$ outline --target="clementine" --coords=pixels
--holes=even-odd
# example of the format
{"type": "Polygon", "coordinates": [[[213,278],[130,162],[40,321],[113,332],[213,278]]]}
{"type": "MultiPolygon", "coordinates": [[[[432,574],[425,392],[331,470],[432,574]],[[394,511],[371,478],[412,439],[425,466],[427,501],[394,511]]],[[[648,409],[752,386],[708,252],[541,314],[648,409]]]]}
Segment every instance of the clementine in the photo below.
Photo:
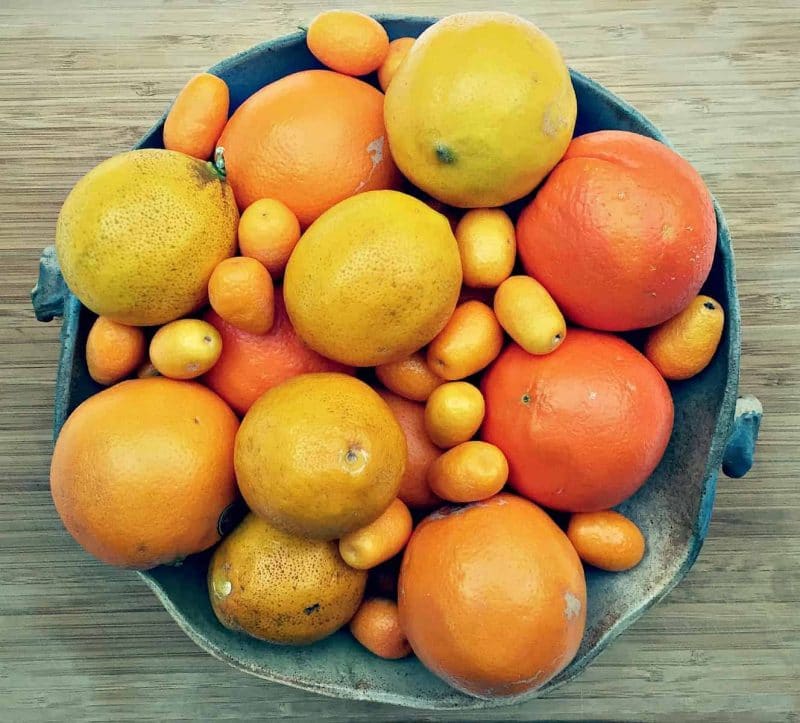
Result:
{"type": "Polygon", "coordinates": [[[579,329],[570,329],[562,344],[548,355],[532,356],[515,344],[508,346],[482,379],[486,410],[481,437],[502,449],[509,463],[509,482],[519,493],[547,507],[574,512],[608,509],[632,495],[654,471],[666,448],[673,425],[673,406],[669,390],[655,367],[634,348],[617,336],[579,329]]]}
{"type": "Polygon", "coordinates": [[[712,199],[698,172],[673,150],[655,140],[624,131],[601,131],[574,138],[561,161],[520,216],[517,227],[518,252],[527,272],[545,286],[568,318],[580,325],[603,330],[623,331],[656,325],[682,311],[697,294],[711,269],[716,241],[716,222],[712,199]]]}

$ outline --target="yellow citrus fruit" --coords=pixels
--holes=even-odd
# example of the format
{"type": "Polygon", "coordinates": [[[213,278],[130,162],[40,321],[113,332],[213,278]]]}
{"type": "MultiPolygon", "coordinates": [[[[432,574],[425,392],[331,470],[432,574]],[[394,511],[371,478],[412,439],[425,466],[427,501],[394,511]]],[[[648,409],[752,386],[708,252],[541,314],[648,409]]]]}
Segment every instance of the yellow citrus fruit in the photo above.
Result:
{"type": "Polygon", "coordinates": [[[301,234],[300,223],[293,211],[280,200],[264,198],[256,201],[246,208],[238,223],[238,239],[240,253],[244,256],[254,258],[266,267],[273,279],[277,278],[283,274],[287,262],[301,234]]]}
{"type": "Polygon", "coordinates": [[[63,204],[56,227],[56,249],[61,271],[69,287],[84,305],[96,313],[126,324],[142,326],[163,324],[187,314],[206,303],[208,278],[218,263],[235,252],[238,212],[232,191],[209,164],[177,152],[160,149],[144,149],[121,154],[104,161],[78,181],[63,204]]]}
{"type": "Polygon", "coordinates": [[[348,375],[337,373],[316,373],[296,376],[266,392],[247,412],[236,439],[235,462],[238,483],[243,496],[251,510],[288,532],[329,541],[374,521],[396,497],[406,465],[407,451],[405,436],[388,405],[365,383],[348,375]]]}
{"type": "Polygon", "coordinates": [[[111,385],[132,374],[142,362],[146,351],[146,341],[143,331],[139,328],[121,324],[101,316],[94,321],[87,338],[86,347],[86,360],[89,373],[94,382],[104,385],[111,385]]]}
{"type": "Polygon", "coordinates": [[[357,194],[341,202],[320,216],[301,237],[287,265],[284,283],[284,296],[289,316],[300,337],[313,349],[324,356],[352,366],[372,366],[402,359],[426,344],[442,329],[453,312],[461,285],[461,265],[456,242],[447,219],[417,199],[398,191],[380,190],[357,194]]]}
{"type": "Polygon", "coordinates": [[[425,402],[435,388],[443,383],[442,378],[433,373],[428,365],[424,355],[416,352],[406,358],[380,365],[375,368],[376,375],[381,383],[388,389],[398,395],[412,401],[425,402]]]}
{"type": "Polygon", "coordinates": [[[415,38],[409,37],[401,37],[390,42],[387,55],[385,59],[378,70],[378,81],[381,89],[385,92],[400,65],[403,61],[415,41],[415,38]]]}
{"type": "Polygon", "coordinates": [[[210,561],[208,572],[208,591],[214,613],[224,626],[276,644],[303,645],[315,642],[332,634],[352,618],[360,604],[366,583],[366,573],[350,567],[342,560],[335,542],[318,541],[291,535],[250,513],[219,546],[210,561]]]}
{"type": "Polygon", "coordinates": [[[528,194],[560,160],[571,139],[577,112],[576,100],[569,73],[556,45],[532,23],[509,14],[494,11],[454,14],[434,24],[418,38],[399,67],[385,95],[385,121],[391,151],[397,165],[412,183],[439,200],[454,206],[468,208],[500,206],[528,194]]]}
{"type": "Polygon", "coordinates": [[[500,492],[507,480],[509,472],[508,463],[502,451],[494,445],[481,441],[474,440],[462,443],[450,449],[433,462],[428,471],[428,482],[432,490],[442,498],[452,502],[465,503],[486,499],[500,492]]]}
{"type": "Polygon", "coordinates": [[[152,364],[161,375],[174,379],[184,380],[196,378],[211,369],[218,360],[222,350],[221,334],[210,324],[200,319],[182,319],[170,323],[160,328],[152,338],[149,351],[152,364]]]}
{"type": "Polygon", "coordinates": [[[434,444],[443,448],[453,447],[472,438],[481,426],[485,412],[485,402],[480,390],[469,382],[457,381],[446,383],[437,388],[430,396],[425,406],[425,428],[434,444]]]}
{"type": "Polygon", "coordinates": [[[413,525],[412,518],[408,508],[400,499],[395,499],[379,517],[364,527],[345,534],[339,541],[339,550],[342,557],[348,565],[357,569],[370,569],[395,556],[403,549],[411,534],[413,525]]]}
{"type": "Polygon", "coordinates": [[[699,295],[680,313],[651,331],[645,345],[645,354],[666,380],[685,380],[701,372],[712,360],[721,339],[724,327],[724,312],[721,305],[709,296],[699,295]]]}
{"type": "Polygon", "coordinates": [[[384,61],[389,50],[389,40],[386,31],[378,21],[365,14],[348,10],[329,10],[321,13],[314,18],[309,25],[307,33],[307,42],[310,52],[324,65],[337,72],[353,76],[365,75],[378,69],[384,61]]]}
{"type": "Polygon", "coordinates": [[[429,345],[427,352],[427,364],[438,376],[448,380],[462,379],[478,372],[490,364],[500,353],[503,343],[503,333],[492,309],[481,301],[471,300],[459,305],[444,328],[429,345]]]}
{"type": "Polygon", "coordinates": [[[464,284],[474,288],[495,288],[511,274],[516,259],[516,237],[513,223],[506,212],[501,209],[471,209],[461,218],[456,227],[455,233],[461,256],[464,284]]]}
{"type": "Polygon", "coordinates": [[[516,343],[529,353],[537,355],[548,354],[562,343],[567,334],[566,324],[562,313],[548,291],[537,281],[529,276],[519,275],[510,277],[499,286],[494,296],[494,312],[500,324],[516,343]]]}
{"type": "Polygon", "coordinates": [[[222,319],[237,328],[252,334],[266,334],[273,325],[275,313],[274,287],[269,272],[258,260],[246,257],[234,257],[222,261],[214,270],[209,281],[208,291],[210,306],[222,319]]]}

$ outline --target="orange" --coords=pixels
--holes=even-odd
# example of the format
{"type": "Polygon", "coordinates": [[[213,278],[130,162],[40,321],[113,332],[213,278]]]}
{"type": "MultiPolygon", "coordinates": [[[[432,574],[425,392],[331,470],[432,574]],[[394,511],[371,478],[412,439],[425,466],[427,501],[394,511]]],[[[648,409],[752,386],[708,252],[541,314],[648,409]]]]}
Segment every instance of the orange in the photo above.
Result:
{"type": "Polygon", "coordinates": [[[381,89],[385,92],[400,65],[415,42],[415,38],[409,37],[402,37],[394,40],[389,43],[388,52],[382,64],[378,69],[378,81],[381,89]]]}
{"type": "Polygon", "coordinates": [[[503,344],[503,331],[492,309],[482,302],[471,300],[460,304],[455,310],[444,328],[431,342],[427,351],[427,364],[438,376],[448,380],[457,380],[473,375],[488,366],[499,354],[503,344]]]}
{"type": "Polygon", "coordinates": [[[350,630],[356,640],[371,652],[379,657],[387,659],[398,659],[408,656],[411,652],[410,646],[401,629],[397,604],[390,600],[379,598],[371,598],[363,602],[350,623],[350,630]]]}
{"type": "Polygon", "coordinates": [[[242,330],[255,334],[266,334],[273,325],[275,304],[273,282],[267,269],[256,259],[245,257],[234,257],[223,261],[215,268],[209,280],[208,294],[211,307],[221,317],[230,324],[242,330]]]}
{"type": "Polygon", "coordinates": [[[711,361],[717,349],[723,333],[725,316],[721,305],[710,297],[700,294],[682,312],[651,331],[647,339],[644,351],[646,356],[656,367],[665,379],[674,380],[685,380],[701,372],[711,361]]]}
{"type": "Polygon", "coordinates": [[[378,392],[390,408],[404,432],[407,444],[408,456],[405,472],[401,480],[398,496],[405,504],[412,508],[429,508],[441,501],[431,490],[427,480],[428,469],[434,460],[440,456],[441,450],[433,444],[425,428],[424,414],[425,410],[423,405],[400,397],[389,392],[378,390],[378,392]]]}
{"type": "Polygon", "coordinates": [[[411,355],[397,361],[379,365],[375,369],[376,375],[381,383],[396,394],[413,401],[425,402],[435,388],[443,383],[442,379],[431,371],[422,353],[416,352],[411,355]]]}
{"type": "Polygon", "coordinates": [[[238,229],[239,252],[244,256],[254,258],[266,267],[273,279],[277,278],[283,274],[287,262],[301,234],[299,221],[293,212],[283,203],[275,199],[264,198],[256,201],[247,207],[241,216],[238,229]]]}
{"type": "Polygon", "coordinates": [[[480,390],[469,382],[457,381],[443,384],[432,393],[426,403],[424,417],[426,431],[433,442],[439,447],[448,448],[471,439],[479,429],[485,415],[485,402],[480,390]]]}
{"type": "Polygon", "coordinates": [[[221,335],[210,323],[197,319],[182,319],[167,324],[159,329],[152,338],[149,350],[150,359],[156,371],[166,377],[184,380],[193,379],[207,372],[219,359],[222,349],[221,335]]]}
{"type": "Polygon", "coordinates": [[[231,117],[219,141],[224,150],[224,160],[228,179],[240,208],[244,209],[261,198],[273,198],[282,201],[295,213],[302,227],[306,227],[326,210],[342,200],[362,191],[394,187],[398,182],[399,176],[386,143],[383,119],[383,93],[362,81],[326,70],[310,70],[288,75],[266,86],[246,100],[231,117]]]}
{"type": "Polygon", "coordinates": [[[55,506],[67,530],[87,551],[105,563],[140,570],[175,561],[208,548],[220,539],[219,523],[227,508],[237,497],[233,463],[234,438],[238,425],[235,415],[219,397],[201,385],[158,377],[126,381],[88,398],[69,416],[56,441],[50,472],[51,490],[55,506]]]}
{"type": "Polygon", "coordinates": [[[572,328],[562,344],[550,355],[532,356],[516,345],[508,346],[484,376],[482,386],[487,404],[481,438],[498,446],[505,453],[510,469],[509,482],[519,493],[547,507],[573,512],[602,510],[614,506],[632,495],[654,471],[666,448],[673,425],[673,406],[670,392],[661,376],[642,354],[617,336],[572,328]]]}
{"type": "Polygon", "coordinates": [[[623,571],[633,568],[642,560],[645,550],[645,539],[637,525],[621,514],[611,510],[604,511],[577,513],[571,516],[567,531],[567,535],[583,561],[601,569],[609,571],[623,571]]]}
{"type": "Polygon", "coordinates": [[[178,95],[168,113],[163,130],[164,147],[203,160],[209,159],[214,152],[217,142],[228,119],[229,101],[229,89],[224,80],[208,73],[200,73],[189,80],[178,95]]]}
{"type": "Polygon", "coordinates": [[[428,469],[428,481],[431,488],[436,494],[448,501],[462,503],[486,499],[500,492],[508,479],[508,464],[502,451],[494,445],[478,440],[464,442],[446,451],[428,469]]]}
{"type": "Polygon", "coordinates": [[[485,501],[433,513],[416,528],[405,551],[400,575],[398,601],[401,627],[420,661],[431,671],[457,689],[474,696],[492,698],[510,696],[537,689],[563,669],[575,656],[583,636],[586,614],[586,589],[582,564],[566,536],[542,509],[530,502],[506,493],[485,501]]]}
{"type": "Polygon", "coordinates": [[[516,258],[516,242],[514,224],[503,209],[473,209],[466,212],[456,226],[455,233],[458,242],[465,285],[476,288],[495,288],[511,274],[516,258]]]}
{"type": "Polygon", "coordinates": [[[341,202],[323,214],[301,237],[287,265],[284,282],[284,290],[287,310],[298,333],[313,349],[332,359],[356,366],[373,366],[405,358],[429,342],[445,325],[453,312],[461,284],[461,266],[456,242],[446,218],[412,196],[393,190],[364,192],[341,202]]]}
{"type": "Polygon", "coordinates": [[[345,534],[339,541],[339,551],[346,563],[352,567],[363,570],[372,568],[393,557],[403,549],[411,534],[413,525],[411,515],[406,505],[399,499],[395,499],[378,518],[364,527],[345,534]]]}
{"type": "Polygon", "coordinates": [[[521,275],[510,277],[501,283],[494,296],[494,311],[501,326],[524,350],[531,354],[548,354],[560,345],[566,336],[566,325],[563,315],[549,293],[540,283],[528,276],[521,275]]]}
{"type": "Polygon", "coordinates": [[[372,388],[354,377],[337,372],[298,375],[271,389],[258,399],[245,416],[236,439],[235,466],[237,479],[241,493],[251,510],[287,532],[317,539],[332,540],[363,527],[377,519],[396,497],[407,460],[407,449],[404,434],[388,406],[372,388]]]}
{"type": "Polygon", "coordinates": [[[287,645],[307,645],[330,635],[348,622],[358,609],[366,583],[366,574],[349,567],[340,556],[335,542],[318,541],[290,535],[250,513],[220,545],[214,553],[208,568],[208,591],[214,613],[224,626],[272,643],[287,645]]]}
{"type": "Polygon", "coordinates": [[[329,10],[318,14],[309,25],[306,39],[310,51],[319,61],[329,68],[340,73],[354,76],[365,75],[378,69],[384,61],[389,51],[389,41],[387,33],[379,22],[367,15],[349,10],[329,10]]]}
{"type": "Polygon", "coordinates": [[[143,331],[139,328],[118,323],[100,315],[94,322],[87,337],[86,348],[86,360],[89,373],[94,382],[104,385],[110,385],[132,374],[145,358],[146,342],[143,331]]]}
{"type": "Polygon", "coordinates": [[[564,156],[521,215],[517,225],[518,252],[527,273],[543,283],[568,318],[579,325],[605,330],[620,331],[657,325],[676,315],[697,295],[711,268],[716,242],[716,220],[711,196],[698,173],[674,151],[655,140],[624,131],[601,131],[580,136],[572,141],[564,156]]]}
{"type": "Polygon", "coordinates": [[[203,317],[218,330],[222,339],[222,353],[214,366],[202,380],[220,395],[240,414],[244,414],[263,393],[285,380],[302,373],[326,371],[347,371],[346,367],[325,358],[309,349],[297,336],[286,314],[282,294],[278,290],[275,297],[275,315],[273,324],[268,334],[256,335],[240,330],[226,322],[211,309],[203,317]]]}

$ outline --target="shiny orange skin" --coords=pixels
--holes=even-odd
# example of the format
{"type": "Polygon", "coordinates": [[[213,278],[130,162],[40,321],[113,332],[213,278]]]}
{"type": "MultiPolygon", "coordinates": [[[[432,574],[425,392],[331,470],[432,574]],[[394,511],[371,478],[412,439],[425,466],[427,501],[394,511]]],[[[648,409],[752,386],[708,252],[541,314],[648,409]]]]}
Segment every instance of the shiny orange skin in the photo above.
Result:
{"type": "Polygon", "coordinates": [[[546,507],[573,512],[598,511],[617,505],[638,490],[659,463],[669,440],[673,423],[673,404],[667,384],[649,361],[628,343],[613,335],[573,328],[559,347],[549,355],[532,356],[515,344],[508,346],[484,376],[482,384],[487,409],[480,437],[498,446],[506,455],[510,470],[509,483],[519,493],[546,507]]]}
{"type": "Polygon", "coordinates": [[[428,469],[428,483],[432,490],[442,498],[451,502],[464,503],[479,501],[490,497],[500,492],[508,480],[508,464],[502,451],[494,445],[478,440],[471,440],[462,443],[444,452],[428,469]]]}
{"type": "Polygon", "coordinates": [[[286,312],[281,291],[276,289],[274,323],[267,334],[257,335],[241,330],[226,322],[211,309],[205,314],[204,319],[213,325],[221,334],[223,345],[222,353],[213,368],[201,380],[219,394],[236,412],[243,415],[262,394],[287,379],[303,373],[333,371],[350,372],[350,369],[325,358],[308,348],[299,338],[291,325],[286,312]]]}
{"type": "Polygon", "coordinates": [[[89,374],[94,381],[103,385],[111,385],[132,374],[145,358],[147,346],[144,333],[141,328],[122,324],[100,315],[93,324],[87,337],[86,348],[86,360],[89,374]]]}
{"type": "Polygon", "coordinates": [[[246,100],[236,111],[226,126],[218,145],[223,146],[227,177],[241,210],[260,198],[276,198],[293,210],[304,229],[331,206],[359,192],[396,187],[400,177],[389,153],[383,121],[383,93],[362,81],[326,70],[308,70],[288,75],[266,86],[246,100]]]}
{"type": "Polygon", "coordinates": [[[411,652],[411,648],[400,626],[399,615],[397,604],[393,601],[381,598],[372,598],[364,601],[350,622],[350,630],[356,640],[371,652],[379,657],[387,659],[398,659],[408,656],[411,652]]]}
{"type": "Polygon", "coordinates": [[[237,497],[233,460],[234,439],[239,424],[234,413],[215,393],[198,384],[159,377],[126,381],[90,397],[71,414],[60,433],[54,449],[50,473],[51,491],[56,508],[69,533],[90,553],[107,564],[144,570],[205,550],[220,539],[218,523],[223,512],[237,497]]]}
{"type": "Polygon", "coordinates": [[[264,198],[255,202],[246,208],[240,218],[237,232],[240,252],[242,256],[254,258],[265,266],[274,280],[282,276],[289,258],[301,235],[300,223],[294,213],[281,200],[264,198]]]}
{"type": "Polygon", "coordinates": [[[421,509],[430,508],[441,502],[440,498],[433,493],[427,481],[428,468],[441,454],[441,450],[432,442],[426,430],[424,418],[425,406],[419,403],[407,400],[395,394],[381,390],[377,391],[389,406],[402,429],[406,438],[408,455],[406,467],[397,497],[411,508],[421,509]]]}
{"type": "Polygon", "coordinates": [[[607,571],[624,571],[637,566],[645,554],[645,538],[636,524],[621,514],[612,510],[594,512],[572,514],[567,531],[567,535],[582,560],[587,563],[607,571]]]}
{"type": "Polygon", "coordinates": [[[365,526],[343,535],[339,540],[339,549],[341,557],[351,567],[362,570],[371,569],[400,553],[405,546],[412,532],[413,522],[408,507],[397,497],[377,518],[365,526]]]}
{"type": "Polygon", "coordinates": [[[425,357],[421,352],[417,352],[401,360],[380,365],[375,368],[376,375],[381,383],[396,394],[413,401],[422,402],[426,401],[435,388],[444,383],[443,379],[432,372],[426,361],[425,357]]]}
{"type": "Polygon", "coordinates": [[[676,315],[697,295],[711,268],[716,242],[716,220],[711,196],[698,173],[687,161],[663,144],[640,135],[621,131],[600,131],[575,138],[557,166],[519,217],[517,228],[518,252],[527,273],[544,285],[567,317],[579,325],[602,330],[620,331],[654,326],[676,315]]]}
{"type": "Polygon", "coordinates": [[[378,81],[381,89],[385,92],[400,65],[415,42],[415,38],[409,37],[402,37],[394,40],[389,43],[388,52],[382,64],[378,69],[378,81]]]}
{"type": "Polygon", "coordinates": [[[516,695],[539,688],[565,667],[576,654],[584,631],[586,612],[586,589],[582,565],[569,540],[544,511],[531,502],[509,494],[501,494],[484,501],[434,512],[415,529],[404,554],[400,575],[398,601],[401,625],[415,654],[427,668],[454,687],[473,696],[492,698],[516,695]]]}
{"type": "Polygon", "coordinates": [[[272,279],[267,269],[257,259],[241,256],[226,259],[219,263],[212,273],[208,286],[209,302],[213,310],[229,323],[245,331],[255,334],[266,334],[274,323],[274,288],[272,279]]]}
{"type": "Polygon", "coordinates": [[[365,75],[378,69],[387,57],[390,45],[386,31],[378,21],[367,15],[352,10],[329,10],[321,13],[314,18],[309,25],[306,37],[309,50],[322,64],[339,73],[354,76],[365,75]]]}
{"type": "Polygon", "coordinates": [[[458,305],[444,328],[429,344],[427,352],[427,364],[438,376],[450,381],[463,379],[480,371],[493,361],[500,352],[504,340],[503,331],[491,307],[477,300],[471,300],[458,305]]]}
{"type": "Polygon", "coordinates": [[[229,104],[229,88],[223,79],[208,73],[200,73],[189,80],[176,98],[165,120],[163,132],[164,147],[169,150],[178,151],[202,160],[208,160],[212,155],[228,118],[229,104]]]}

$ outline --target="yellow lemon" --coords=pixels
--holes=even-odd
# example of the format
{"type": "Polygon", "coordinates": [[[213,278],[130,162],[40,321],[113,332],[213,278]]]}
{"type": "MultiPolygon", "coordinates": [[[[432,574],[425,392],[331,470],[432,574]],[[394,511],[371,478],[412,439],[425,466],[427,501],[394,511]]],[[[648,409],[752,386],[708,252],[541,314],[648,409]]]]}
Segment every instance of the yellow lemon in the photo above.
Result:
{"type": "Polygon", "coordinates": [[[452,15],[434,24],[417,39],[392,79],[385,97],[385,120],[390,149],[398,167],[417,186],[439,200],[459,208],[502,206],[529,193],[559,161],[570,141],[576,120],[577,104],[569,73],[556,45],[532,23],[510,14],[495,12],[474,12],[452,15]]]}

